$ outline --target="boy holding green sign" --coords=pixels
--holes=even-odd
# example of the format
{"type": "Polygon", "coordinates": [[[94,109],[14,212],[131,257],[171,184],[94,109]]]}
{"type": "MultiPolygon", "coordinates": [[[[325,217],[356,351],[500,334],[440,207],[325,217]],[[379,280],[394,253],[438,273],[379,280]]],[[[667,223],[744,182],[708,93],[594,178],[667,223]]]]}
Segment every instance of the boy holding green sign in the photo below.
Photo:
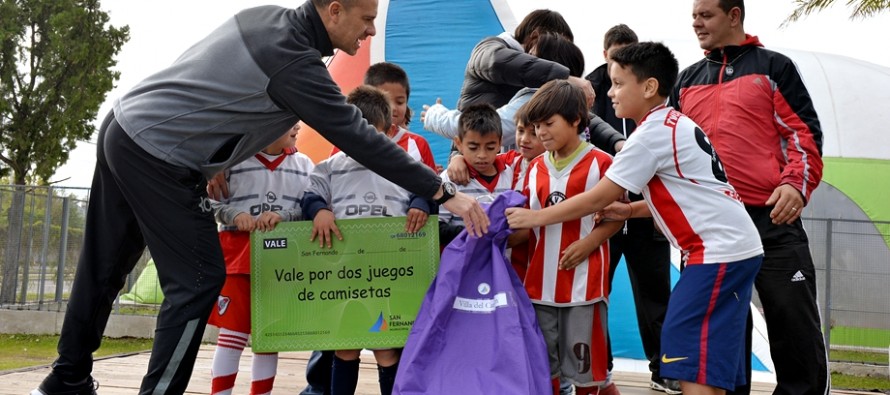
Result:
{"type": "MultiPolygon", "coordinates": [[[[317,165],[311,176],[311,185],[302,202],[303,213],[313,220],[312,240],[318,237],[320,246],[331,247],[332,238],[343,239],[334,219],[407,216],[405,232],[414,233],[425,225],[430,209],[430,202],[409,192],[374,173],[340,151],[317,165]]],[[[389,99],[382,91],[369,86],[360,86],[348,95],[347,101],[360,109],[364,118],[380,132],[385,133],[392,125],[392,111],[389,99]]],[[[336,351],[332,369],[331,395],[354,394],[358,379],[360,349],[336,351]]],[[[393,349],[373,350],[378,364],[379,382],[382,395],[391,394],[398,365],[399,353],[393,349]]]]}

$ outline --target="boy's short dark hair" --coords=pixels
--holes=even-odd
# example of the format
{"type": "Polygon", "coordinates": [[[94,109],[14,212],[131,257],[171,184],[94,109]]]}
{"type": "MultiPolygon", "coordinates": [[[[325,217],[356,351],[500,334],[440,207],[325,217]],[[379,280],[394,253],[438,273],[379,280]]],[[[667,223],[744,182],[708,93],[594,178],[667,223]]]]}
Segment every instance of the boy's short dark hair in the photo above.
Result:
{"type": "Polygon", "coordinates": [[[524,106],[526,110],[528,120],[532,123],[541,122],[557,114],[561,116],[570,123],[580,120],[578,124],[578,134],[582,133],[589,125],[589,115],[586,98],[582,91],[565,80],[551,80],[543,85],[524,106]]]}
{"type": "Polygon", "coordinates": [[[745,14],[745,9],[744,0],[719,0],[718,5],[725,13],[729,13],[732,8],[738,7],[740,10],[740,21],[744,24],[745,14]]]}
{"type": "Polygon", "coordinates": [[[385,131],[389,130],[392,124],[392,110],[390,101],[387,95],[382,91],[374,87],[367,85],[363,85],[355,88],[347,97],[347,103],[353,104],[362,112],[362,116],[366,119],[368,123],[385,131]]]}
{"type": "Polygon", "coordinates": [[[459,117],[458,134],[458,138],[462,140],[465,136],[467,132],[472,131],[484,136],[492,134],[496,134],[501,139],[503,132],[502,133],[501,119],[494,107],[487,103],[479,103],[470,106],[463,111],[459,117]]]}
{"type": "Polygon", "coordinates": [[[625,24],[620,24],[612,27],[604,34],[604,50],[607,50],[615,45],[625,45],[639,42],[638,37],[634,31],[625,24]]]}
{"type": "Polygon", "coordinates": [[[583,53],[579,47],[563,36],[552,33],[544,33],[539,36],[534,48],[536,57],[552,61],[560,64],[568,68],[571,76],[581,77],[584,71],[584,58],[583,53]]]}
{"type": "Polygon", "coordinates": [[[533,47],[538,35],[545,33],[551,33],[560,34],[572,42],[574,38],[571,28],[559,12],[554,11],[547,9],[540,9],[531,12],[524,18],[516,28],[514,32],[514,37],[523,47],[526,53],[533,47]]]}
{"type": "Polygon", "coordinates": [[[677,79],[679,69],[677,59],[669,49],[661,43],[653,42],[640,42],[642,43],[631,44],[616,51],[612,56],[612,61],[620,66],[629,68],[640,82],[649,78],[654,78],[659,82],[658,93],[660,97],[668,97],[677,79]]]}
{"type": "Polygon", "coordinates": [[[395,63],[385,62],[380,62],[370,66],[365,74],[363,83],[370,86],[378,87],[385,83],[395,83],[400,84],[405,88],[407,97],[410,98],[410,86],[408,76],[404,69],[395,63]]]}

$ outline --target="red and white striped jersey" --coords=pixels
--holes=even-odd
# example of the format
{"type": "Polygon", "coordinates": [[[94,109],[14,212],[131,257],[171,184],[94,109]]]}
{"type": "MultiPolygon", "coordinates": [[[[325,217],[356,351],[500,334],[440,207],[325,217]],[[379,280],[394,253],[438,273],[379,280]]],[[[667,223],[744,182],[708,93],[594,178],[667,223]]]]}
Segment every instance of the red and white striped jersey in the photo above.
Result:
{"type": "MultiPolygon", "coordinates": [[[[494,165],[498,173],[491,182],[487,182],[469,163],[466,164],[469,174],[470,179],[467,185],[457,185],[457,190],[474,198],[481,203],[490,203],[499,195],[511,189],[513,177],[513,169],[498,156],[495,161],[494,165]]],[[[462,218],[449,211],[444,205],[439,205],[439,221],[448,224],[464,226],[464,222],[462,218]]],[[[440,176],[444,182],[450,182],[447,171],[443,171],[440,176]]]]}
{"type": "MultiPolygon", "coordinates": [[[[429,167],[436,172],[436,167],[435,160],[428,142],[425,138],[410,131],[404,128],[399,128],[399,132],[389,138],[402,148],[414,159],[423,163],[429,167]]],[[[336,146],[332,148],[331,156],[341,151],[336,146]]]]}
{"type": "MultiPolygon", "coordinates": [[[[608,292],[609,248],[608,241],[592,252],[588,259],[571,270],[559,270],[558,265],[562,251],[573,243],[587,236],[596,226],[592,215],[565,222],[532,229],[530,244],[533,248],[529,265],[524,281],[529,296],[534,303],[557,305],[581,305],[607,300],[608,292]]],[[[529,208],[539,210],[559,203],[592,188],[601,178],[612,162],[611,156],[591,145],[587,145],[568,166],[558,171],[548,153],[533,160],[528,171],[525,194],[529,199],[529,208]]]]}
{"type": "Polygon", "coordinates": [[[642,193],[655,220],[674,247],[682,251],[686,264],[725,263],[746,259],[763,253],[760,236],[734,188],[729,184],[718,156],[704,132],[692,120],[672,108],[660,106],[650,112],[627,141],[606,175],[612,181],[631,192],[642,193]]]}

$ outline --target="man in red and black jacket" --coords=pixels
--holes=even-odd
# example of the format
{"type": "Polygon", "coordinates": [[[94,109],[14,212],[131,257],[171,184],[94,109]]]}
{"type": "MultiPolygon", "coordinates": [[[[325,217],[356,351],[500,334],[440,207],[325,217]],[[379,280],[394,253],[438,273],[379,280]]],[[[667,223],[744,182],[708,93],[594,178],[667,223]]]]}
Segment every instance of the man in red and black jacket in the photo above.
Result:
{"type": "MultiPolygon", "coordinates": [[[[821,180],[823,165],[821,157],[822,132],[812,101],[794,63],[784,55],[764,49],[756,37],[744,34],[744,0],[693,0],[693,28],[706,57],[681,72],[669,103],[700,125],[718,152],[726,174],[759,229],[765,252],[765,258],[755,283],[763,307],[777,379],[775,394],[827,394],[830,386],[827,370],[827,358],[817,303],[815,270],[800,216],[812,193],[821,180]]],[[[737,387],[736,393],[748,393],[750,389],[750,366],[747,387],[737,387]]],[[[750,333],[746,351],[750,353],[750,333]]]]}

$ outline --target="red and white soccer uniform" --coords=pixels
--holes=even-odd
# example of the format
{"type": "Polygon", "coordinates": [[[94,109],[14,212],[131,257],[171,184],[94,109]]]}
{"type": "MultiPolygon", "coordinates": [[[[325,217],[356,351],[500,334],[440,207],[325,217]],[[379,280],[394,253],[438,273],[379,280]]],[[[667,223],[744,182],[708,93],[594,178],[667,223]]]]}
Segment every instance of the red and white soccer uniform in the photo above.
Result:
{"type": "MultiPolygon", "coordinates": [[[[410,157],[423,163],[435,171],[436,167],[435,160],[428,142],[425,138],[404,128],[399,128],[399,132],[389,138],[406,151],[410,157]]],[[[332,148],[331,156],[341,151],[336,146],[332,148]]]]}
{"type": "MultiPolygon", "coordinates": [[[[516,150],[510,150],[497,156],[513,169],[512,189],[519,192],[523,192],[525,185],[526,174],[530,166],[531,161],[526,161],[524,157],[516,150]]],[[[523,280],[525,276],[530,258],[528,241],[506,250],[506,254],[510,257],[511,264],[520,279],[523,280]]]]}
{"type": "Polygon", "coordinates": [[[680,249],[687,264],[720,263],[740,261],[763,253],[759,235],[734,188],[728,183],[721,162],[705,134],[691,119],[669,107],[661,106],[651,110],[628,140],[605,176],[632,193],[642,193],[655,220],[674,247],[680,249]]]}
{"type": "MultiPolygon", "coordinates": [[[[596,226],[592,215],[578,219],[532,229],[530,244],[534,247],[524,282],[527,292],[534,303],[557,305],[583,305],[606,300],[609,292],[608,287],[609,249],[608,241],[592,252],[588,258],[572,270],[559,270],[558,264],[562,251],[575,242],[587,236],[596,226]]],[[[612,162],[611,156],[588,144],[570,164],[561,170],[556,169],[549,154],[545,154],[535,159],[531,164],[526,178],[527,186],[525,192],[529,199],[529,208],[539,210],[558,203],[592,188],[601,178],[612,162]]]]}

